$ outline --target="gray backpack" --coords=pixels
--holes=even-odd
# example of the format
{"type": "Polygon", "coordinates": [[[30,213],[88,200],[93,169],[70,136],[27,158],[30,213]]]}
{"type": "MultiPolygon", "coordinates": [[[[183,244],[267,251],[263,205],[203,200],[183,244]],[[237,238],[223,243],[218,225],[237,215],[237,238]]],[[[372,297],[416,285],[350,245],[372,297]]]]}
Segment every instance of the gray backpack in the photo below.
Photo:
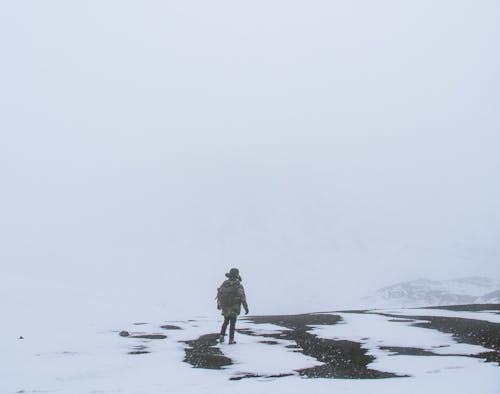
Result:
{"type": "Polygon", "coordinates": [[[218,309],[229,307],[240,302],[240,286],[239,281],[235,280],[226,280],[218,289],[217,295],[216,300],[217,298],[218,309]]]}

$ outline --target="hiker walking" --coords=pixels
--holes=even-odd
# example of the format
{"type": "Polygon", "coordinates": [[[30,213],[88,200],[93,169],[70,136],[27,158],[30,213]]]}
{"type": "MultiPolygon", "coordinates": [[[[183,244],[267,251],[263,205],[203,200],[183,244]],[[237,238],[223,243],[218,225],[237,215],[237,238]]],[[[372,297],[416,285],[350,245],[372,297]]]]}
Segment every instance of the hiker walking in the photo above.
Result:
{"type": "Polygon", "coordinates": [[[224,319],[219,338],[219,342],[223,343],[228,324],[230,324],[229,339],[229,344],[235,344],[234,335],[237,316],[241,313],[241,304],[244,308],[247,315],[249,313],[249,309],[247,303],[244,289],[241,283],[242,279],[237,268],[231,268],[230,272],[225,274],[227,278],[218,289],[217,298],[217,308],[222,311],[224,319]]]}

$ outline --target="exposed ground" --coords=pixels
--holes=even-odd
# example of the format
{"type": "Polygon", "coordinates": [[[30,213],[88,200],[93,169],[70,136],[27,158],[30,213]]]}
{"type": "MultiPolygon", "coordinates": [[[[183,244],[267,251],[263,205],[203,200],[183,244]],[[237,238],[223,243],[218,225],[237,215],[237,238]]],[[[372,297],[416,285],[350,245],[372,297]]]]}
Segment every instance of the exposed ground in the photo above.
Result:
{"type": "MultiPolygon", "coordinates": [[[[263,338],[258,343],[274,346],[280,346],[283,340],[292,342],[285,348],[313,357],[323,364],[318,366],[290,371],[290,374],[298,374],[305,377],[316,378],[372,379],[402,377],[409,376],[371,368],[370,364],[377,359],[358,341],[322,338],[310,332],[314,327],[335,325],[342,321],[342,317],[332,312],[294,315],[256,316],[245,318],[246,322],[254,323],[254,328],[237,329],[238,334],[263,338]],[[271,324],[284,329],[273,333],[260,332],[258,327],[263,324],[271,324]]],[[[408,346],[380,346],[379,349],[393,355],[455,357],[460,356],[481,358],[488,362],[500,363],[500,324],[478,319],[469,319],[457,317],[429,316],[425,313],[427,309],[421,308],[422,313],[409,316],[405,316],[379,311],[345,311],[341,313],[372,314],[390,317],[388,321],[397,324],[408,324],[415,327],[435,330],[453,335],[455,342],[481,346],[489,350],[478,354],[442,354],[432,350],[408,346]]],[[[185,343],[189,345],[185,350],[186,354],[185,361],[198,368],[217,369],[224,368],[235,362],[223,354],[223,348],[217,342],[217,334],[206,334],[185,343]]],[[[462,305],[457,306],[434,308],[455,311],[500,311],[500,305],[462,305]]],[[[236,380],[245,378],[262,377],[262,375],[249,373],[231,379],[236,380]]],[[[288,376],[288,374],[265,376],[270,377],[288,376]]]]}
{"type": "MultiPolygon", "coordinates": [[[[274,324],[288,329],[276,334],[267,334],[268,337],[295,341],[297,350],[306,355],[311,356],[324,363],[320,366],[299,370],[299,375],[315,378],[380,378],[395,377],[399,375],[367,368],[367,365],[376,358],[366,354],[367,350],[362,348],[360,343],[350,341],[319,338],[309,332],[313,326],[328,325],[336,324],[341,320],[340,316],[328,314],[300,314],[302,315],[256,316],[247,319],[258,324],[274,324]]],[[[256,335],[249,331],[240,330],[241,334],[256,335]]]]}

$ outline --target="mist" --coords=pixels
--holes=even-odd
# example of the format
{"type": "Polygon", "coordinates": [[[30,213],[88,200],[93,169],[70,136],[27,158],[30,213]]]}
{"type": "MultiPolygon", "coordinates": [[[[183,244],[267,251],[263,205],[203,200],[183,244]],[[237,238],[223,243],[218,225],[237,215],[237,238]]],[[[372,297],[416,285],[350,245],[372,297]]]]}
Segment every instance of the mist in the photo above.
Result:
{"type": "Polygon", "coordinates": [[[0,6],[0,217],[0,273],[63,283],[122,296],[146,296],[158,302],[174,301],[189,308],[212,308],[216,289],[231,266],[240,268],[252,311],[279,312],[305,305],[318,310],[362,295],[388,283],[421,277],[445,279],[472,275],[499,277],[500,237],[500,55],[498,50],[500,6],[496,1],[424,1],[333,1],[214,1],[3,2],[0,6]]]}

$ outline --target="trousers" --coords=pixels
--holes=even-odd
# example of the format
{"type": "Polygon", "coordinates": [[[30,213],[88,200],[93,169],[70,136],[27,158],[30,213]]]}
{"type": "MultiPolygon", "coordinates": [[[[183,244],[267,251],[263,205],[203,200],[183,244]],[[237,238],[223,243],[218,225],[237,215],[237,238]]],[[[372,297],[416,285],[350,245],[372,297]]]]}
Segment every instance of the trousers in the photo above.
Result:
{"type": "Polygon", "coordinates": [[[221,330],[221,335],[224,336],[226,335],[226,330],[229,323],[230,325],[229,339],[234,339],[235,327],[237,316],[226,316],[225,315],[223,324],[221,330]]]}

